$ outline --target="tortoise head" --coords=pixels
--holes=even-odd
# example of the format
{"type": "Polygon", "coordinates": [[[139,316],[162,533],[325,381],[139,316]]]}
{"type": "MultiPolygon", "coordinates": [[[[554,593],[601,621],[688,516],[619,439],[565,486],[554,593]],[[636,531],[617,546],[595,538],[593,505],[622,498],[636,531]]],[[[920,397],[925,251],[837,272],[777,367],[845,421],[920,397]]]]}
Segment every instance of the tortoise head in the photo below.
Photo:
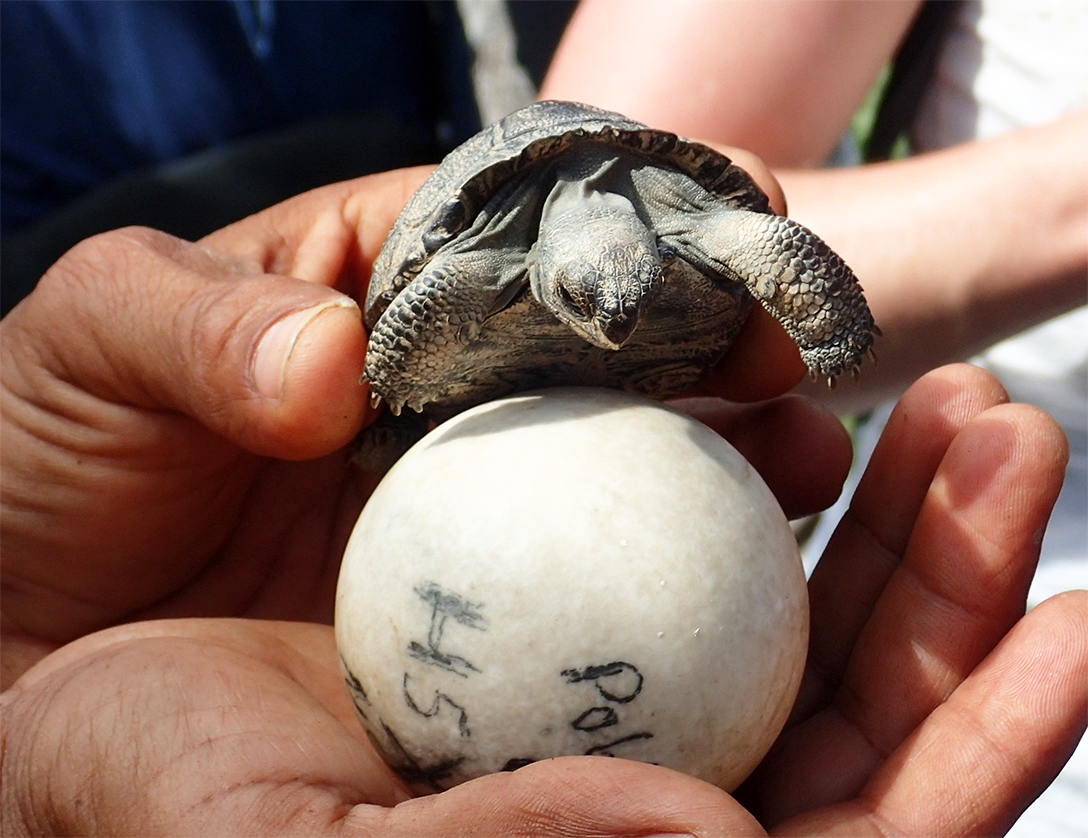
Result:
{"type": "Polygon", "coordinates": [[[619,349],[631,335],[662,281],[662,270],[655,235],[639,217],[628,199],[615,193],[586,190],[581,184],[566,184],[568,190],[557,197],[558,189],[551,194],[543,209],[538,238],[530,258],[530,280],[533,295],[558,318],[591,344],[605,349],[619,349]]]}

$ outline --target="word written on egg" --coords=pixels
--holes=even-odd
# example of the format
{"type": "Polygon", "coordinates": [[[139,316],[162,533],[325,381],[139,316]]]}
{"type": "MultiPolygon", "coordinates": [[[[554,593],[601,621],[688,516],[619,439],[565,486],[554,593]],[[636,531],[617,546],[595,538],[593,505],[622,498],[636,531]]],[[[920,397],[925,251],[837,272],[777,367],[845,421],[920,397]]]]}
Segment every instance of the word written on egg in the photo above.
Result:
{"type": "MultiPolygon", "coordinates": [[[[429,612],[426,634],[410,641],[406,647],[407,657],[419,665],[411,671],[406,667],[402,674],[401,690],[405,706],[415,714],[442,725],[455,727],[461,740],[472,738],[470,703],[473,691],[464,684],[482,671],[462,648],[455,652],[448,648],[448,629],[451,623],[474,632],[487,632],[490,627],[480,604],[432,581],[423,581],[412,590],[429,612]]],[[[623,732],[622,708],[639,698],[645,678],[636,666],[624,660],[564,669],[557,674],[568,684],[588,689],[582,711],[566,723],[585,738],[584,755],[616,756],[624,744],[654,738],[650,731],[623,732]]],[[[467,757],[456,752],[438,760],[424,760],[412,754],[395,731],[379,717],[361,681],[341,657],[345,681],[367,733],[392,769],[407,782],[440,791],[455,783],[449,783],[467,757]]],[[[539,756],[518,756],[506,760],[501,770],[514,770],[536,761],[539,756]]],[[[471,637],[462,633],[459,637],[471,647],[471,637]]]]}

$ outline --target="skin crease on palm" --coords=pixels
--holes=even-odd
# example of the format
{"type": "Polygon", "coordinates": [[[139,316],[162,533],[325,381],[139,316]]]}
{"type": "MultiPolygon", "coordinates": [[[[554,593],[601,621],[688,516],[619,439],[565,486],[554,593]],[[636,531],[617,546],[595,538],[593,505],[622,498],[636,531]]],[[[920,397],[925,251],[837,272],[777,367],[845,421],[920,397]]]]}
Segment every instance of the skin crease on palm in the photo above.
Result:
{"type": "MultiPolygon", "coordinates": [[[[140,229],[107,235],[72,251],[3,323],[4,674],[3,715],[2,810],[5,834],[190,834],[529,835],[763,834],[994,833],[1006,827],[1059,769],[1084,723],[1088,677],[1087,604],[1083,593],[1064,594],[1021,616],[1042,529],[1059,486],[1067,447],[1054,422],[1035,409],[1009,403],[994,379],[971,367],[949,367],[924,378],[902,401],[853,506],[810,585],[813,631],[809,666],[794,715],[776,747],[736,797],[667,769],[605,758],[565,757],[471,782],[440,795],[411,800],[361,735],[338,670],[330,622],[339,554],[369,487],[344,465],[342,449],[368,417],[366,389],[357,386],[365,338],[356,308],[340,292],[357,299],[385,232],[425,169],[366,178],[308,193],[191,245],[140,229]]],[[[833,416],[797,397],[744,406],[703,398],[686,406],[736,445],[755,465],[791,516],[812,512],[835,499],[849,464],[849,442],[833,416]]],[[[767,318],[754,320],[724,367],[703,384],[703,393],[749,400],[786,391],[804,372],[788,340],[767,318]]]]}

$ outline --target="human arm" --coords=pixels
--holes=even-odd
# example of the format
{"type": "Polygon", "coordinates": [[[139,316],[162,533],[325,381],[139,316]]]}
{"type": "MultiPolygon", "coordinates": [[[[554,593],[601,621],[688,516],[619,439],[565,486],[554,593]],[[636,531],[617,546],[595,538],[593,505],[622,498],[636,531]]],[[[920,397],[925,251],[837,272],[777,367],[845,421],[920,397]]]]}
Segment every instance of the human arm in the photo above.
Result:
{"type": "Polygon", "coordinates": [[[645,123],[690,137],[753,150],[771,167],[820,166],[839,142],[850,119],[899,43],[921,3],[914,0],[879,2],[787,0],[773,4],[711,0],[582,0],[565,32],[540,90],[540,98],[570,99],[614,110],[645,123]]]}
{"type": "Polygon", "coordinates": [[[864,409],[883,399],[895,397],[927,369],[970,357],[998,341],[1088,302],[1088,155],[1088,114],[1085,110],[1049,124],[898,161],[846,169],[782,171],[777,173],[789,198],[791,216],[815,230],[849,263],[861,280],[874,317],[885,335],[875,344],[879,364],[864,371],[858,386],[841,387],[832,392],[806,384],[802,390],[841,410],[864,409]]]}

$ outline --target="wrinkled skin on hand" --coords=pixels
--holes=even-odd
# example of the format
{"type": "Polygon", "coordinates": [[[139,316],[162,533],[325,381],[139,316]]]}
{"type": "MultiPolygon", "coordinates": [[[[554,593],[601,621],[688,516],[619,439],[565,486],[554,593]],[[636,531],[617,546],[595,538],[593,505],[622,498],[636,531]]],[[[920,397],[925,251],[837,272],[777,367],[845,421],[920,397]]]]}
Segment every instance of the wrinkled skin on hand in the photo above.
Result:
{"type": "MultiPolygon", "coordinates": [[[[1088,657],[1084,593],[1064,594],[1022,615],[1041,532],[1060,484],[1066,445],[1054,422],[1034,409],[1010,404],[993,378],[969,367],[946,368],[924,379],[903,398],[850,511],[811,581],[812,641],[808,670],[792,720],[766,761],[735,796],[663,768],[604,758],[576,757],[547,761],[414,801],[371,749],[356,722],[338,670],[330,623],[340,554],[372,482],[347,466],[344,447],[371,417],[359,378],[366,338],[356,305],[383,235],[425,170],[407,170],[331,186],[296,198],[192,244],[146,230],[123,230],[87,241],[65,256],[2,324],[2,373],[3,696],[2,813],[4,834],[536,834],[595,835],[909,832],[931,834],[993,833],[1005,828],[1060,768],[1084,726],[1088,657]]],[[[791,516],[818,510],[835,499],[849,466],[849,443],[836,419],[805,400],[786,398],[747,406],[700,399],[686,406],[736,445],[761,473],[791,516]]],[[[702,392],[744,400],[780,394],[804,373],[793,345],[769,320],[757,318],[702,392]]]]}
{"type": "MultiPolygon", "coordinates": [[[[388,173],[315,190],[192,243],[133,227],[86,240],[64,256],[3,322],[4,634],[59,644],[120,621],[181,616],[238,616],[329,621],[340,553],[369,488],[344,462],[343,448],[373,416],[361,377],[366,338],[356,301],[364,297],[371,264],[399,209],[428,172],[422,168],[388,173]]],[[[803,371],[784,335],[757,321],[751,332],[758,342],[779,346],[788,361],[780,366],[745,362],[742,344],[735,361],[744,376],[723,371],[714,393],[782,393],[803,371]]]]}

